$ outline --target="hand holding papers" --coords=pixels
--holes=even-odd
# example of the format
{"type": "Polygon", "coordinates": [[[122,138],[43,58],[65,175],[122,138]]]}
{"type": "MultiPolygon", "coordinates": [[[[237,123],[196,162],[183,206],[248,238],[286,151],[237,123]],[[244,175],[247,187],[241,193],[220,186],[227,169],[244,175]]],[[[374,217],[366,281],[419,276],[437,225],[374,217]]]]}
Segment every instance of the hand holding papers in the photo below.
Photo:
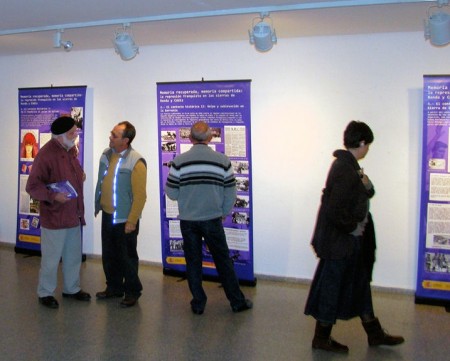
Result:
{"type": "Polygon", "coordinates": [[[71,198],[76,198],[78,195],[75,189],[70,182],[70,181],[66,180],[66,181],[57,182],[53,183],[47,185],[47,189],[48,188],[54,192],[59,193],[64,193],[67,197],[68,198],[73,199],[71,198]]]}

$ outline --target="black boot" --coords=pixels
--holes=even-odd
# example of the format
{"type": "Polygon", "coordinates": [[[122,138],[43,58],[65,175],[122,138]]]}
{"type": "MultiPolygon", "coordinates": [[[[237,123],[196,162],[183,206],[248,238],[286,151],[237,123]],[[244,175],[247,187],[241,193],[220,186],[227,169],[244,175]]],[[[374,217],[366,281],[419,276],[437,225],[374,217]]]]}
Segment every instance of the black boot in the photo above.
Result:
{"type": "Polygon", "coordinates": [[[312,343],[312,348],[316,349],[320,349],[332,352],[341,353],[348,353],[349,350],[347,346],[341,344],[331,338],[331,332],[333,325],[331,324],[321,324],[318,320],[316,323],[315,334],[312,343]]]}
{"type": "Polygon", "coordinates": [[[389,335],[381,326],[378,318],[373,318],[375,319],[365,322],[363,320],[362,324],[368,336],[368,342],[370,346],[386,345],[391,346],[400,344],[404,342],[404,338],[401,336],[397,336],[389,335]]]}

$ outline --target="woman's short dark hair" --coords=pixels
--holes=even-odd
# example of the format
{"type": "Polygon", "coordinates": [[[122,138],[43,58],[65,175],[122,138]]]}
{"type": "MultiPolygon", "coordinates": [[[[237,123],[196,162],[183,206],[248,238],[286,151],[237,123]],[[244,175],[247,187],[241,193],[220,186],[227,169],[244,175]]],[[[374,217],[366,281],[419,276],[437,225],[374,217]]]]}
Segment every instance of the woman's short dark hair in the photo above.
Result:
{"type": "Polygon", "coordinates": [[[344,132],[344,138],[343,136],[344,144],[345,148],[358,148],[362,142],[369,144],[373,142],[374,138],[373,132],[368,125],[363,122],[352,120],[347,126],[344,132]]]}

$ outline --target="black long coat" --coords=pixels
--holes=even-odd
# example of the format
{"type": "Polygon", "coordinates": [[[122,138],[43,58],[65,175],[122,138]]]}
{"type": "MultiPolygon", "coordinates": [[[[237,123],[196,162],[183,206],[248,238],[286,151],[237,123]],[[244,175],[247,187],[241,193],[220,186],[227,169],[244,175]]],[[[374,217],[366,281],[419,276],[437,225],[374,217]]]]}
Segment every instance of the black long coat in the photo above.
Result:
{"type": "MultiPolygon", "coordinates": [[[[367,190],[360,178],[360,167],[357,161],[349,151],[343,150],[336,150],[333,154],[336,158],[332,164],[327,177],[326,186],[323,190],[322,198],[314,232],[311,243],[318,257],[322,259],[340,259],[344,258],[352,253],[354,242],[352,242],[350,233],[356,229],[358,223],[363,221],[368,211],[368,201],[375,193],[374,188],[367,190]]],[[[375,236],[372,218],[369,213],[369,221],[366,226],[363,236],[363,241],[366,266],[372,269],[375,255],[375,236]]]]}

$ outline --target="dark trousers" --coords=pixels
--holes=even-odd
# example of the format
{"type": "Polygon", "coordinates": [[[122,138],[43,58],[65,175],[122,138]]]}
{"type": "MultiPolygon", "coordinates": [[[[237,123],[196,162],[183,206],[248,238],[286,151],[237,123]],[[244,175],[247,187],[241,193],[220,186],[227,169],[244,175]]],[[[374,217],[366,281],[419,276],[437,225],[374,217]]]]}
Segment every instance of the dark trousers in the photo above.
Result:
{"type": "Polygon", "coordinates": [[[241,305],[245,302],[245,298],[240,289],[238,281],[231,258],[230,259],[229,250],[226,240],[221,218],[204,221],[190,221],[180,220],[180,226],[184,242],[183,248],[186,261],[186,268],[187,278],[190,290],[193,296],[191,303],[193,307],[204,307],[206,303],[207,297],[202,286],[202,238],[205,241],[213,258],[218,274],[226,295],[232,307],[241,305]]]}
{"type": "Polygon", "coordinates": [[[139,222],[137,223],[135,231],[125,234],[125,223],[113,224],[113,216],[105,212],[102,212],[102,259],[103,267],[106,278],[107,290],[116,293],[123,292],[127,295],[137,297],[141,296],[142,286],[138,274],[139,258],[137,252],[137,238],[139,231],[139,222]]]}

